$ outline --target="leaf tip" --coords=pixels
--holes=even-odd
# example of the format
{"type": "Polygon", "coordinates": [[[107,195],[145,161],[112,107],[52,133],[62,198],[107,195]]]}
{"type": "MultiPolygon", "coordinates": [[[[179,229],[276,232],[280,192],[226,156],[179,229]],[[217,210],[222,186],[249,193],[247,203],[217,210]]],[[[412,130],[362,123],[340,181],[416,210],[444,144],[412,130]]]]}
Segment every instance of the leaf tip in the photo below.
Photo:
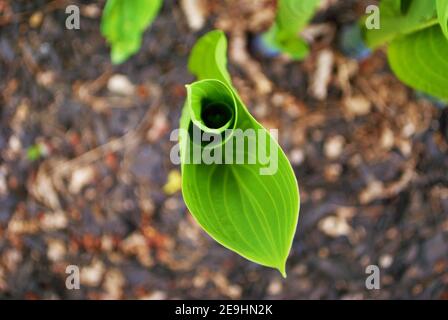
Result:
{"type": "Polygon", "coordinates": [[[129,57],[130,56],[125,53],[120,51],[113,48],[113,45],[112,47],[110,57],[111,57],[111,61],[113,65],[118,65],[124,63],[129,57]]]}
{"type": "Polygon", "coordinates": [[[287,277],[286,270],[286,266],[284,262],[283,264],[282,264],[278,267],[277,268],[277,269],[285,280],[287,277]]]}

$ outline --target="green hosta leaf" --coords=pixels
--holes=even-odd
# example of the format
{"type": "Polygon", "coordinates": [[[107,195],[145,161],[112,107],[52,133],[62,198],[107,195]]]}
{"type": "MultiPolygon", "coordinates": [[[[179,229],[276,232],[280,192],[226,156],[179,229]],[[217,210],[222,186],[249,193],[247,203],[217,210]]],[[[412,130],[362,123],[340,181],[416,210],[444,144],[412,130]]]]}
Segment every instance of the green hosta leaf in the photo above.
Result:
{"type": "Polygon", "coordinates": [[[276,17],[276,23],[279,29],[279,32],[293,34],[297,35],[298,31],[299,32],[306,26],[313,16],[321,0],[303,0],[299,1],[295,0],[278,0],[277,12],[276,17]]]}
{"type": "Polygon", "coordinates": [[[408,85],[414,88],[443,99],[448,99],[448,42],[442,32],[440,27],[437,25],[394,40],[390,45],[388,49],[388,56],[391,67],[399,79],[408,85]]]}
{"type": "Polygon", "coordinates": [[[227,40],[221,31],[212,31],[201,38],[195,46],[190,57],[189,65],[190,71],[196,75],[199,81],[187,86],[187,100],[184,107],[180,125],[181,129],[209,134],[213,136],[212,143],[195,143],[190,135],[181,137],[182,190],[184,199],[190,211],[197,221],[210,236],[227,248],[256,263],[278,269],[285,276],[285,265],[292,243],[298,219],[299,203],[298,185],[293,171],[288,160],[276,141],[252,116],[233,87],[226,66],[227,40]],[[212,154],[221,160],[208,164],[191,161],[198,150],[204,154],[212,154]],[[252,131],[265,133],[263,140],[259,135],[247,135],[244,145],[235,144],[236,137],[252,131]],[[238,153],[244,157],[244,163],[236,162],[238,153]],[[260,156],[261,151],[266,151],[269,161],[260,156]],[[225,159],[232,159],[232,165],[225,159]]]}
{"type": "Polygon", "coordinates": [[[298,60],[303,60],[309,53],[309,48],[307,43],[301,38],[297,34],[291,35],[284,34],[278,33],[278,27],[274,24],[263,36],[263,40],[265,44],[269,47],[284,53],[293,59],[298,60]]]}
{"type": "Polygon", "coordinates": [[[308,53],[308,46],[304,40],[299,38],[299,34],[312,18],[321,0],[278,0],[276,20],[273,26],[264,34],[263,38],[266,44],[287,54],[294,59],[303,59],[308,53]]]}
{"type": "Polygon", "coordinates": [[[388,42],[399,36],[409,34],[431,26],[437,23],[436,10],[436,5],[435,0],[382,0],[380,3],[381,25],[380,29],[372,29],[370,30],[364,29],[366,43],[370,48],[375,48],[388,42]]]}
{"type": "Polygon", "coordinates": [[[439,21],[446,38],[448,38],[448,0],[437,0],[437,10],[439,21]]]}
{"type": "Polygon", "coordinates": [[[103,35],[111,45],[111,55],[113,63],[118,64],[123,62],[140,49],[143,33],[155,18],[162,4],[162,0],[108,0],[104,9],[101,24],[101,31],[103,35]]]}
{"type": "Polygon", "coordinates": [[[411,5],[414,0],[400,0],[400,9],[401,13],[406,14],[407,14],[411,5]]]}
{"type": "Polygon", "coordinates": [[[196,75],[198,79],[218,79],[230,85],[231,81],[230,76],[227,70],[227,58],[226,54],[227,46],[227,42],[225,36],[222,32],[214,31],[215,32],[210,32],[205,36],[198,40],[198,41],[192,50],[188,64],[190,72],[196,75]]]}
{"type": "Polygon", "coordinates": [[[32,146],[27,149],[27,158],[31,161],[35,161],[41,158],[43,151],[42,153],[42,149],[41,145],[37,144],[32,146]]]}

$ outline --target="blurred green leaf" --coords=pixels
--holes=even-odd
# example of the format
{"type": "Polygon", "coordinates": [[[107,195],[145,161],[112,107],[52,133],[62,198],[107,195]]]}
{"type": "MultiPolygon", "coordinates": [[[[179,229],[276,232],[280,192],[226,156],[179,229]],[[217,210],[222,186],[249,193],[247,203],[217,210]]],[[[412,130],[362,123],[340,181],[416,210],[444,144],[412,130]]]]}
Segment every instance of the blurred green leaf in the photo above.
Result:
{"type": "Polygon", "coordinates": [[[415,32],[431,26],[437,23],[436,10],[436,5],[435,0],[382,0],[380,3],[381,25],[380,29],[373,29],[369,30],[364,26],[365,39],[368,46],[372,48],[375,48],[391,41],[397,37],[415,32]]]}
{"type": "MultiPolygon", "coordinates": [[[[227,39],[221,31],[213,31],[200,38],[192,51],[189,63],[190,70],[200,80],[187,86],[187,100],[184,107],[180,124],[181,129],[189,131],[195,126],[205,133],[220,135],[228,128],[234,136],[237,130],[260,130],[266,134],[267,140],[263,141],[257,136],[250,136],[242,151],[247,159],[244,164],[194,164],[186,160],[191,150],[195,148],[225,154],[231,137],[227,137],[219,144],[210,144],[198,146],[189,136],[181,138],[182,193],[188,208],[197,221],[207,233],[219,243],[253,262],[278,269],[285,277],[285,265],[292,243],[298,219],[299,203],[298,185],[294,173],[288,160],[279,145],[259,123],[251,115],[234,88],[226,68],[227,39]],[[278,170],[269,174],[259,174],[268,167],[259,158],[259,150],[269,145],[269,154],[277,157],[278,170]],[[213,108],[213,114],[221,117],[207,118],[204,111],[213,108]],[[248,147],[249,141],[255,142],[256,148],[252,149],[248,147]],[[247,163],[249,159],[255,159],[253,164],[247,163]]],[[[231,146],[233,154],[238,153],[236,145],[231,146]]]]}
{"type": "Polygon", "coordinates": [[[398,38],[391,42],[388,49],[388,57],[390,65],[394,72],[401,81],[414,88],[422,91],[444,100],[448,99],[448,42],[442,32],[440,27],[437,25],[432,27],[398,38]]]}
{"type": "Polygon", "coordinates": [[[118,64],[123,62],[140,49],[143,34],[146,28],[148,28],[157,15],[163,0],[108,0],[104,9],[101,24],[101,32],[111,46],[111,59],[114,64],[118,64]]]}
{"type": "Polygon", "coordinates": [[[28,160],[33,161],[35,161],[41,158],[42,154],[42,149],[40,145],[38,143],[27,148],[27,156],[28,160]]]}
{"type": "Polygon", "coordinates": [[[312,18],[321,0],[278,0],[276,19],[274,24],[263,36],[265,43],[269,46],[289,55],[291,58],[299,60],[305,58],[308,54],[309,51],[307,43],[299,37],[299,34],[312,18]]]}
{"type": "Polygon", "coordinates": [[[437,0],[437,11],[440,25],[446,38],[448,39],[448,0],[437,0]]]}

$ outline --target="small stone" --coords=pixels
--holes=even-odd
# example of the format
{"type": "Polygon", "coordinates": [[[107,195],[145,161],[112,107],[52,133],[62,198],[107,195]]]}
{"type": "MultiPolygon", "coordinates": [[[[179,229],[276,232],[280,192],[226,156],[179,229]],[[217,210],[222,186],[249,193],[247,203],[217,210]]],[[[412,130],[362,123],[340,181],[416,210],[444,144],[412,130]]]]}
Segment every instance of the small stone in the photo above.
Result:
{"type": "Polygon", "coordinates": [[[390,150],[394,145],[394,134],[392,130],[388,128],[385,128],[382,133],[380,140],[380,143],[381,147],[387,150],[390,150]]]}
{"type": "Polygon", "coordinates": [[[402,140],[398,143],[398,147],[403,155],[406,157],[408,157],[411,155],[412,151],[412,145],[410,141],[408,140],[402,140]]]}
{"type": "Polygon", "coordinates": [[[381,181],[373,180],[375,181],[370,181],[366,188],[360,193],[359,198],[361,204],[366,204],[376,199],[380,198],[384,191],[384,186],[382,182],[381,181]]]}
{"type": "Polygon", "coordinates": [[[88,167],[83,167],[75,169],[72,174],[68,190],[73,194],[77,194],[87,185],[93,181],[95,175],[95,171],[93,167],[91,166],[86,166],[88,167]]]}
{"type": "Polygon", "coordinates": [[[192,31],[197,31],[201,29],[204,25],[206,20],[207,11],[206,2],[203,0],[181,0],[181,8],[183,9],[188,25],[192,31]]]}
{"type": "Polygon", "coordinates": [[[99,285],[101,281],[105,271],[105,267],[102,261],[97,260],[93,262],[92,263],[92,264],[88,266],[82,267],[80,273],[81,283],[85,285],[95,287],[99,285]]]}
{"type": "Polygon", "coordinates": [[[305,158],[305,155],[302,149],[293,149],[290,153],[290,160],[293,165],[298,165],[302,164],[305,158]]]}
{"type": "Polygon", "coordinates": [[[361,95],[356,95],[358,96],[347,97],[344,101],[344,106],[347,112],[351,115],[357,116],[361,116],[369,114],[371,110],[371,102],[361,95]]]}
{"type": "Polygon", "coordinates": [[[88,5],[84,5],[81,10],[82,15],[87,17],[93,19],[100,17],[101,13],[101,11],[100,7],[96,4],[86,4],[88,5]]]}
{"type": "Polygon", "coordinates": [[[329,216],[320,220],[318,226],[321,231],[325,234],[331,237],[347,236],[348,235],[352,232],[352,229],[345,218],[338,216],[329,216]]]}
{"type": "Polygon", "coordinates": [[[393,257],[389,254],[385,254],[385,255],[380,256],[379,261],[380,266],[383,268],[388,268],[392,265],[393,261],[393,257]]]}
{"type": "Polygon", "coordinates": [[[332,51],[328,49],[324,49],[319,52],[317,58],[316,65],[316,69],[312,77],[309,91],[311,95],[315,98],[319,100],[323,100],[327,97],[328,93],[328,87],[331,81],[332,74],[332,70],[334,65],[334,55],[332,51]]]}
{"type": "Polygon", "coordinates": [[[48,242],[47,247],[48,245],[47,251],[47,255],[48,259],[54,262],[61,261],[64,257],[66,253],[66,249],[65,245],[63,241],[54,239],[50,239],[48,242]]]}
{"type": "Polygon", "coordinates": [[[68,224],[68,220],[64,213],[62,212],[58,212],[54,213],[47,213],[42,217],[41,222],[40,224],[42,229],[46,231],[51,231],[58,230],[66,228],[68,224]]]}
{"type": "Polygon", "coordinates": [[[327,140],[324,146],[324,153],[327,158],[332,159],[337,159],[342,153],[345,143],[345,138],[342,136],[338,135],[327,139],[327,140]]]}
{"type": "Polygon", "coordinates": [[[280,107],[284,104],[285,100],[285,95],[281,93],[274,93],[271,99],[272,103],[272,105],[276,107],[280,107]]]}
{"type": "Polygon", "coordinates": [[[31,16],[29,20],[29,23],[30,27],[35,28],[39,27],[41,24],[44,16],[42,12],[40,11],[35,11],[31,16]]]}
{"type": "Polygon", "coordinates": [[[55,81],[56,77],[55,73],[52,71],[42,71],[44,72],[39,72],[37,75],[37,82],[41,85],[45,87],[49,87],[53,85],[55,81]]]}
{"type": "Polygon", "coordinates": [[[402,135],[407,138],[408,138],[415,134],[416,130],[416,128],[415,126],[412,122],[408,122],[402,129],[402,135]]]}
{"type": "Polygon", "coordinates": [[[150,254],[149,248],[146,240],[144,236],[140,233],[135,232],[126,238],[121,244],[120,248],[127,254],[135,255],[143,266],[150,267],[153,265],[153,260],[150,254]]]}
{"type": "Polygon", "coordinates": [[[19,138],[15,135],[11,135],[8,145],[12,152],[17,153],[21,152],[22,144],[19,138]]]}
{"type": "Polygon", "coordinates": [[[267,290],[268,294],[274,296],[280,294],[283,288],[281,281],[277,280],[279,279],[273,279],[275,280],[271,281],[269,285],[267,290]]]}
{"type": "Polygon", "coordinates": [[[112,236],[110,235],[103,235],[101,239],[101,249],[104,251],[108,252],[113,250],[114,246],[114,241],[112,236]]]}
{"type": "Polygon", "coordinates": [[[103,286],[107,294],[106,298],[109,299],[118,299],[122,296],[123,290],[123,288],[125,284],[125,278],[120,270],[116,269],[112,269],[107,272],[105,276],[104,284],[103,286]]]}
{"type": "Polygon", "coordinates": [[[135,87],[128,78],[124,75],[119,74],[115,74],[108,80],[107,87],[110,92],[119,95],[128,96],[133,95],[135,91],[135,87]]]}

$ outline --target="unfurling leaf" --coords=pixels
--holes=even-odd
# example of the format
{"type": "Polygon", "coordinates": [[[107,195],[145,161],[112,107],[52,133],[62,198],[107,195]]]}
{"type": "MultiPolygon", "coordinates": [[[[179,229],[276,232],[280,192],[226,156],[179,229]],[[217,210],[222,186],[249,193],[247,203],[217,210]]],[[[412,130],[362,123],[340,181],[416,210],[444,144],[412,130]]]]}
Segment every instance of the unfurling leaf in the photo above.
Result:
{"type": "Polygon", "coordinates": [[[292,168],[284,153],[274,138],[251,115],[232,85],[226,66],[227,39],[221,31],[212,31],[201,38],[192,50],[189,63],[190,70],[199,80],[187,86],[187,97],[180,123],[180,130],[189,134],[180,136],[182,180],[182,193],[188,208],[197,221],[207,233],[219,243],[246,258],[259,264],[277,269],[286,277],[285,265],[292,243],[298,219],[299,203],[298,185],[292,168]],[[195,134],[208,135],[208,139],[199,141],[195,140],[195,134]]]}
{"type": "Polygon", "coordinates": [[[303,39],[299,37],[299,34],[312,18],[321,0],[278,0],[276,19],[274,24],[263,36],[264,42],[269,46],[287,54],[292,58],[298,60],[305,58],[309,51],[307,43],[303,39]]]}
{"type": "Polygon", "coordinates": [[[392,69],[399,79],[410,86],[439,98],[446,100],[448,99],[448,42],[441,30],[440,26],[436,25],[392,41],[388,49],[388,58],[392,69]]]}
{"type": "Polygon", "coordinates": [[[163,0],[108,0],[104,9],[101,24],[101,31],[103,35],[111,45],[111,55],[113,64],[118,64],[123,62],[140,49],[143,34],[145,30],[152,22],[155,18],[162,4],[163,0]]]}

